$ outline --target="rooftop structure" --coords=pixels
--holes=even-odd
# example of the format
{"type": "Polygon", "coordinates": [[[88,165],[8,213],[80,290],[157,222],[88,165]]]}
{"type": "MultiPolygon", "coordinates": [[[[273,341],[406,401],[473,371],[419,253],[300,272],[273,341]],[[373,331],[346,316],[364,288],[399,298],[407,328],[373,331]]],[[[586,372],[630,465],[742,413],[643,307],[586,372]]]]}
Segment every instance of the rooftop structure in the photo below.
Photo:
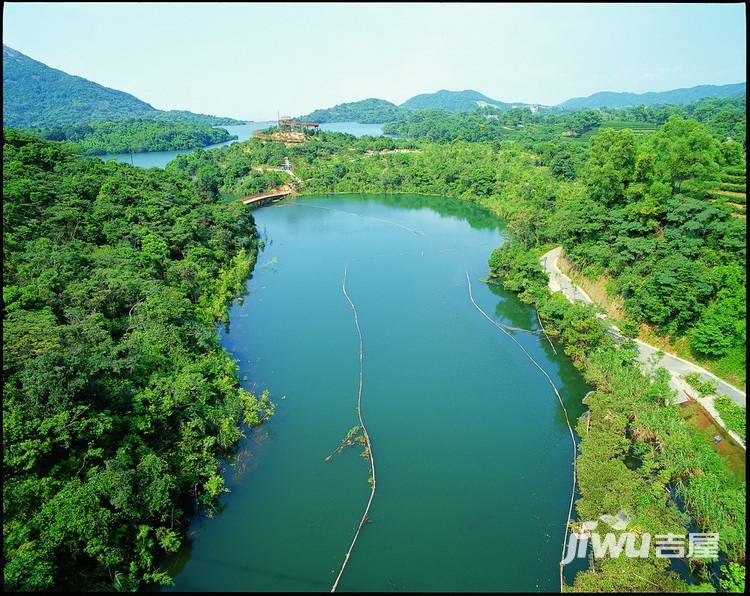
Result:
{"type": "Polygon", "coordinates": [[[311,130],[317,130],[320,125],[318,122],[311,122],[297,121],[289,117],[284,117],[279,119],[278,124],[279,128],[283,130],[285,129],[292,130],[296,129],[311,130]]]}

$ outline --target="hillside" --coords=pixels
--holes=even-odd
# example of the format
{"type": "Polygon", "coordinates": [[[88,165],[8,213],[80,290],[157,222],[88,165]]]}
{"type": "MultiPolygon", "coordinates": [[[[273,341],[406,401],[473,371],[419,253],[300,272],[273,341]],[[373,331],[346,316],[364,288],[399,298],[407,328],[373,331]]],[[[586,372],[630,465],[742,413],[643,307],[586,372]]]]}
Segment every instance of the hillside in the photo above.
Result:
{"type": "Polygon", "coordinates": [[[238,120],[179,111],[167,112],[158,109],[128,93],[109,88],[88,80],[50,67],[3,44],[3,125],[13,127],[47,127],[84,122],[138,118],[157,118],[172,121],[187,121],[213,125],[242,123],[238,120]]]}
{"type": "Polygon", "coordinates": [[[165,122],[174,122],[189,123],[213,126],[228,125],[237,125],[246,124],[246,121],[231,118],[191,112],[186,110],[169,110],[165,111],[157,110],[149,116],[149,118],[165,122]]]}
{"type": "Polygon", "coordinates": [[[400,107],[410,110],[437,109],[445,110],[451,112],[461,112],[472,111],[480,107],[488,105],[503,109],[509,109],[512,104],[495,100],[490,98],[479,92],[472,90],[457,91],[441,90],[434,93],[421,94],[413,97],[405,101],[400,107]]]}
{"type": "Polygon", "coordinates": [[[693,87],[676,89],[660,92],[635,93],[623,92],[598,92],[586,97],[572,98],[561,103],[557,106],[566,109],[578,109],[600,107],[624,107],[640,105],[668,104],[675,105],[685,104],[709,97],[731,97],[745,95],[746,91],[746,82],[734,84],[724,85],[701,85],[693,87]]]}
{"type": "Polygon", "coordinates": [[[323,123],[330,122],[349,122],[372,123],[381,123],[394,119],[400,112],[399,107],[388,101],[375,98],[370,98],[363,100],[339,104],[331,108],[315,110],[308,114],[299,118],[323,123]]]}

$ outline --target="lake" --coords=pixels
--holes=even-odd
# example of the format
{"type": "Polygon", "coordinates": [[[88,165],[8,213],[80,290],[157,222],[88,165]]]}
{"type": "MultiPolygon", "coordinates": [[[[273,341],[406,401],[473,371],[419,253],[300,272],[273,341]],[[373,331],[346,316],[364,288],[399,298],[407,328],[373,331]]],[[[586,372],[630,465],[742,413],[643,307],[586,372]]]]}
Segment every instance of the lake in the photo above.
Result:
{"type": "MultiPolygon", "coordinates": [[[[363,416],[372,441],[377,473],[377,494],[338,590],[510,591],[559,591],[558,565],[571,490],[571,445],[563,411],[548,382],[515,344],[482,316],[470,302],[465,272],[469,273],[476,303],[502,323],[531,331],[538,329],[534,310],[500,288],[482,283],[490,251],[502,243],[503,223],[473,204],[445,198],[410,195],[340,195],[300,198],[255,210],[257,228],[266,242],[243,300],[232,305],[228,326],[220,328],[221,345],[237,359],[244,387],[259,392],[268,387],[278,408],[269,423],[249,433],[228,465],[226,479],[231,492],[221,497],[221,510],[214,516],[196,515],[188,532],[192,544],[172,563],[176,590],[247,591],[329,591],[369,498],[369,466],[356,445],[325,461],[357,421],[356,406],[359,371],[359,346],[352,310],[341,290],[345,266],[348,292],[357,309],[364,344],[363,416]]],[[[513,330],[514,335],[555,380],[573,422],[584,410],[581,399],[589,389],[559,348],[556,356],[543,336],[513,330]]]]}
{"type": "MultiPolygon", "coordinates": [[[[113,160],[145,168],[155,167],[164,168],[166,164],[178,155],[193,152],[189,148],[185,150],[113,154],[98,156],[105,161],[113,160]]],[[[382,124],[362,124],[354,122],[322,123],[321,130],[349,133],[355,136],[361,136],[365,135],[382,136],[382,124]]],[[[221,126],[233,135],[237,135],[238,139],[207,146],[205,149],[217,148],[237,142],[249,140],[253,131],[267,128],[275,124],[275,122],[254,122],[249,124],[221,126]]]]}
{"type": "Polygon", "coordinates": [[[337,122],[335,123],[322,123],[319,128],[324,131],[339,132],[350,134],[357,137],[366,135],[378,137],[383,135],[383,124],[366,124],[354,122],[337,122]]]}

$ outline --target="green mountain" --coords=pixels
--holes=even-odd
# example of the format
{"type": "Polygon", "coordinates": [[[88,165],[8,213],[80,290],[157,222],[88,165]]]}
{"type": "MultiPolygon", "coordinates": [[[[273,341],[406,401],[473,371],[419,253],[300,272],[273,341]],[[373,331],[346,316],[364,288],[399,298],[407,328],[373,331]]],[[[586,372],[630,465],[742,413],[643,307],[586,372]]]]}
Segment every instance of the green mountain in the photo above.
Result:
{"type": "Polygon", "coordinates": [[[315,110],[309,114],[300,117],[300,119],[324,123],[329,122],[349,122],[372,123],[380,123],[392,120],[399,114],[399,107],[389,101],[373,98],[363,100],[339,104],[331,108],[315,110]]]}
{"type": "Polygon", "coordinates": [[[527,104],[511,104],[492,99],[474,90],[456,91],[441,90],[434,93],[418,95],[406,100],[400,107],[384,99],[371,98],[359,101],[339,104],[331,108],[316,110],[299,118],[320,122],[337,122],[354,121],[362,123],[380,123],[392,121],[407,110],[412,111],[428,109],[437,109],[453,112],[471,112],[481,107],[492,106],[503,110],[527,104]]]}
{"type": "Polygon", "coordinates": [[[472,90],[457,91],[441,90],[434,93],[422,94],[413,97],[402,103],[400,107],[409,110],[440,109],[452,112],[464,112],[473,111],[480,107],[490,106],[502,109],[508,109],[516,105],[526,105],[524,104],[511,104],[492,99],[479,92],[472,90]]]}
{"type": "Polygon", "coordinates": [[[408,111],[414,111],[434,109],[457,113],[470,112],[482,107],[494,107],[504,111],[513,108],[530,108],[534,111],[539,110],[575,110],[602,107],[616,108],[643,105],[679,105],[688,104],[709,97],[722,98],[746,95],[746,82],[727,85],[703,85],[660,92],[637,93],[617,92],[600,92],[586,97],[572,98],[554,106],[545,106],[523,103],[510,103],[492,99],[477,91],[471,90],[457,91],[441,90],[434,93],[421,94],[408,99],[399,106],[385,100],[372,98],[355,102],[338,104],[332,108],[316,110],[301,118],[322,122],[354,121],[364,123],[377,123],[392,122],[408,111]]]}
{"type": "Polygon", "coordinates": [[[598,92],[586,97],[572,98],[559,104],[558,107],[571,110],[587,108],[604,107],[610,107],[615,108],[642,105],[666,104],[675,105],[691,103],[697,100],[709,97],[729,97],[746,95],[746,82],[734,84],[722,85],[703,85],[687,88],[683,88],[659,92],[636,93],[622,92],[598,92]]]}
{"type": "Polygon", "coordinates": [[[3,125],[13,127],[41,127],[46,128],[68,124],[108,120],[121,120],[135,118],[152,118],[170,121],[183,121],[215,125],[226,124],[241,124],[238,120],[179,111],[162,111],[128,93],[108,88],[78,76],[74,76],[50,67],[3,44],[3,125]]]}
{"type": "Polygon", "coordinates": [[[246,121],[225,117],[196,113],[184,110],[167,110],[169,111],[156,110],[156,114],[151,114],[150,118],[161,121],[168,122],[176,122],[183,123],[187,122],[195,124],[204,124],[213,126],[246,124],[246,121]]]}

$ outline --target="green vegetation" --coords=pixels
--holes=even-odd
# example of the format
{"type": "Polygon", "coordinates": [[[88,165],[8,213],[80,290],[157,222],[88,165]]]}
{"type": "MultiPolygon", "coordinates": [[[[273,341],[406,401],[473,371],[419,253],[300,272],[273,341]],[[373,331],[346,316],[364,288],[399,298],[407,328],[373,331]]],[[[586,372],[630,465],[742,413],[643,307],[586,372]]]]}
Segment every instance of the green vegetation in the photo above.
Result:
{"type": "Polygon", "coordinates": [[[471,90],[461,91],[452,91],[442,90],[434,93],[423,94],[412,97],[399,106],[382,99],[373,98],[352,102],[339,104],[331,108],[316,110],[304,116],[300,116],[300,119],[322,122],[339,122],[354,121],[364,123],[382,123],[394,120],[412,111],[419,110],[437,110],[451,113],[472,112],[481,107],[489,107],[501,109],[508,109],[513,107],[509,104],[494,100],[476,91],[471,90]]]}
{"type": "Polygon", "coordinates": [[[719,143],[699,123],[674,116],[664,125],[641,141],[630,131],[603,130],[592,138],[588,161],[581,179],[587,191],[582,200],[571,201],[560,209],[558,226],[561,240],[569,259],[585,274],[595,277],[605,272],[623,298],[626,313],[632,318],[658,328],[672,337],[687,336],[694,353],[701,357],[742,363],[734,373],[744,380],[745,308],[745,221],[732,218],[731,210],[707,201],[704,188],[713,186],[724,160],[719,143]]]}
{"type": "Polygon", "coordinates": [[[3,126],[31,127],[36,126],[50,126],[99,119],[143,117],[156,110],[152,106],[127,93],[107,88],[82,78],[71,75],[45,65],[3,45],[3,126]]]}
{"type": "Polygon", "coordinates": [[[363,100],[339,104],[331,108],[316,110],[307,115],[298,117],[300,120],[322,122],[320,123],[333,122],[381,123],[394,119],[400,112],[399,107],[389,101],[373,98],[363,100]]]}
{"type": "Polygon", "coordinates": [[[427,140],[437,142],[451,142],[455,140],[478,141],[511,141],[520,142],[528,148],[534,143],[553,140],[558,141],[563,137],[579,137],[600,126],[603,118],[598,111],[586,110],[578,112],[532,112],[525,108],[516,108],[504,110],[489,107],[485,107],[474,111],[453,114],[443,110],[433,109],[410,112],[402,112],[398,118],[385,124],[384,132],[403,138],[427,140]]]}
{"type": "MultiPolygon", "coordinates": [[[[715,451],[699,430],[684,421],[677,405],[672,405],[667,371],[660,369],[650,378],[643,375],[635,358],[637,351],[626,342],[618,346],[604,332],[602,322],[595,317],[591,307],[570,304],[560,293],[550,295],[538,261],[539,245],[522,243],[515,236],[489,258],[492,277],[509,289],[518,292],[521,299],[536,306],[548,332],[562,341],[566,352],[596,390],[588,395],[589,417],[578,430],[581,440],[577,467],[580,496],[576,503],[578,520],[591,520],[614,511],[624,511],[634,518],[627,530],[654,534],[671,533],[686,535],[691,521],[704,531],[719,532],[722,550],[731,561],[745,561],[745,484],[733,475],[728,465],[715,451]]],[[[669,567],[669,561],[655,557],[653,545],[648,559],[605,558],[576,575],[573,589],[577,591],[684,591],[689,588],[669,567]]],[[[709,572],[703,561],[693,560],[691,566],[704,583],[691,588],[708,589],[709,572]]],[[[724,581],[733,581],[726,569],[724,581]]]]}
{"type": "Polygon", "coordinates": [[[510,104],[492,99],[479,92],[472,90],[454,91],[440,90],[433,93],[420,94],[405,101],[400,107],[406,110],[415,110],[436,109],[451,112],[470,112],[486,105],[498,108],[510,108],[510,104]]]}
{"type": "Polygon", "coordinates": [[[720,581],[720,586],[723,591],[730,592],[745,593],[745,575],[746,570],[744,566],[736,563],[729,563],[728,565],[724,565],[721,567],[723,576],[720,581]]]}
{"type": "Polygon", "coordinates": [[[140,119],[116,122],[107,121],[90,124],[59,126],[42,132],[43,137],[50,140],[71,141],[80,147],[82,153],[89,155],[97,155],[117,153],[157,151],[165,151],[198,148],[235,139],[237,135],[230,135],[224,128],[215,128],[207,124],[197,124],[185,122],[166,122],[159,120],[150,120],[140,119]]]}
{"type": "Polygon", "coordinates": [[[241,291],[255,261],[258,243],[252,216],[240,202],[220,202],[213,189],[197,186],[168,172],[79,157],[69,144],[44,141],[31,134],[5,129],[3,157],[3,498],[4,586],[6,590],[129,590],[170,581],[159,565],[164,556],[181,548],[187,516],[198,507],[212,508],[225,489],[219,457],[230,452],[242,435],[242,424],[257,425],[274,411],[266,392],[258,397],[239,387],[236,364],[219,346],[214,323],[226,316],[228,302],[241,291]]]}
{"type": "Polygon", "coordinates": [[[171,110],[165,111],[157,110],[155,114],[151,114],[150,118],[158,121],[171,122],[189,123],[213,126],[238,125],[246,124],[245,121],[227,117],[222,117],[204,114],[196,113],[184,110],[171,110]]]}
{"type": "Polygon", "coordinates": [[[367,445],[365,437],[360,426],[356,425],[349,430],[346,435],[341,441],[339,445],[330,455],[325,458],[324,462],[330,462],[337,455],[341,454],[346,449],[358,445],[363,446],[364,450],[361,455],[366,458],[369,457],[369,453],[367,449],[367,445]]]}
{"type": "MultiPolygon", "coordinates": [[[[596,110],[614,121],[624,120],[623,127],[646,131],[651,129],[645,124],[642,115],[648,114],[651,124],[662,124],[673,114],[687,115],[702,122],[710,120],[726,128],[722,137],[730,136],[736,140],[744,143],[744,127],[739,126],[735,116],[727,118],[721,106],[745,101],[746,83],[725,85],[704,85],[690,88],[640,94],[603,92],[582,98],[573,98],[554,106],[537,106],[539,114],[568,114],[580,110],[596,110]],[[633,122],[628,122],[633,114],[633,122]]],[[[495,109],[501,112],[513,109],[530,113],[531,104],[497,101],[475,90],[454,91],[441,90],[436,92],[417,95],[398,106],[386,100],[374,98],[339,104],[331,108],[317,110],[299,118],[327,122],[355,121],[365,123],[384,123],[408,116],[408,111],[438,110],[450,113],[474,112],[479,109],[495,109]]],[[[615,122],[612,127],[620,127],[615,122]]]]}
{"type": "Polygon", "coordinates": [[[717,396],[714,401],[714,405],[722,419],[726,424],[729,429],[737,433],[742,438],[743,442],[746,441],[746,408],[736,404],[728,396],[717,396]]]}
{"type": "Polygon", "coordinates": [[[716,394],[717,386],[715,382],[709,380],[705,381],[702,380],[700,374],[695,372],[684,375],[684,378],[690,386],[694,388],[699,393],[701,397],[705,397],[716,394]]]}
{"type": "Polygon", "coordinates": [[[426,140],[434,142],[449,142],[454,140],[475,141],[485,141],[505,139],[509,136],[508,129],[504,128],[502,123],[497,120],[489,120],[478,112],[453,114],[437,109],[427,109],[418,111],[402,113],[394,120],[387,122],[383,128],[384,133],[395,135],[401,138],[426,140]]]}
{"type": "Polygon", "coordinates": [[[288,174],[269,168],[279,168],[287,155],[292,162],[295,172],[304,179],[308,176],[307,164],[316,164],[333,159],[344,162],[354,157],[377,160],[379,155],[366,156],[366,150],[377,151],[416,147],[414,143],[380,137],[376,139],[368,137],[355,138],[346,134],[320,132],[311,137],[313,141],[287,148],[281,142],[263,142],[256,140],[231,145],[209,151],[199,151],[179,156],[168,164],[167,170],[194,180],[201,186],[211,187],[220,194],[242,196],[271,188],[289,180],[288,174]]]}
{"type": "MultiPolygon", "coordinates": [[[[730,139],[744,146],[746,135],[746,98],[744,94],[734,97],[700,99],[686,105],[655,105],[647,106],[641,105],[629,108],[600,110],[608,118],[620,118],[640,123],[643,127],[648,124],[655,125],[662,125],[672,116],[690,117],[706,125],[713,135],[720,140],[730,139]]],[[[744,153],[741,147],[734,146],[734,153],[744,153]]],[[[738,161],[738,155],[732,161],[738,161]]]]}
{"type": "MultiPolygon", "coordinates": [[[[609,276],[614,293],[621,296],[626,317],[673,339],[688,341],[689,356],[736,383],[745,383],[745,220],[734,217],[734,208],[711,201],[709,193],[724,171],[744,171],[741,154],[726,151],[705,125],[673,115],[669,121],[648,135],[636,135],[632,130],[603,128],[591,137],[589,148],[552,141],[533,142],[529,151],[521,143],[455,141],[439,144],[319,134],[312,142],[286,149],[277,144],[256,142],[221,149],[204,158],[213,162],[226,190],[255,175],[249,165],[279,165],[287,153],[307,192],[402,192],[442,194],[480,202],[505,218],[524,242],[528,234],[538,244],[562,242],[569,260],[588,277],[609,276]],[[416,152],[368,154],[367,149],[410,148],[416,152]]],[[[477,114],[444,115],[440,118],[478,118],[477,114]]]]}
{"type": "Polygon", "coordinates": [[[127,93],[115,90],[47,66],[3,44],[3,126],[30,128],[36,127],[47,128],[63,125],[85,123],[106,120],[120,120],[136,118],[153,118],[168,121],[176,121],[215,125],[243,123],[230,118],[221,118],[182,111],[165,112],[154,108],[149,104],[127,93]]]}
{"type": "MultiPolygon", "coordinates": [[[[283,146],[275,144],[269,147],[270,152],[262,157],[263,161],[250,159],[245,149],[239,146],[234,150],[231,145],[221,149],[223,155],[230,157],[227,161],[218,162],[215,156],[215,151],[208,152],[199,150],[192,153],[181,155],[167,165],[167,170],[182,178],[187,178],[199,189],[224,196],[245,196],[273,188],[288,180],[288,176],[280,171],[261,169],[259,165],[273,164],[277,168],[283,161],[283,146]]],[[[250,141],[259,145],[258,141],[250,141]]]]}
{"type": "MultiPolygon", "coordinates": [[[[746,119],[745,96],[722,99],[706,99],[684,106],[639,106],[631,108],[570,111],[542,109],[534,113],[527,108],[500,109],[485,107],[466,113],[452,114],[442,110],[403,111],[395,118],[385,123],[384,132],[408,139],[420,139],[438,142],[451,142],[455,140],[510,142],[520,143],[525,148],[539,152],[541,143],[550,143],[557,148],[562,148],[561,138],[575,144],[587,144],[595,131],[601,128],[609,128],[617,130],[629,129],[638,135],[648,135],[673,116],[695,119],[703,123],[716,139],[725,142],[720,149],[727,163],[740,163],[744,152],[746,119]]],[[[728,178],[725,183],[744,184],[743,172],[736,178],[728,178]]]]}

